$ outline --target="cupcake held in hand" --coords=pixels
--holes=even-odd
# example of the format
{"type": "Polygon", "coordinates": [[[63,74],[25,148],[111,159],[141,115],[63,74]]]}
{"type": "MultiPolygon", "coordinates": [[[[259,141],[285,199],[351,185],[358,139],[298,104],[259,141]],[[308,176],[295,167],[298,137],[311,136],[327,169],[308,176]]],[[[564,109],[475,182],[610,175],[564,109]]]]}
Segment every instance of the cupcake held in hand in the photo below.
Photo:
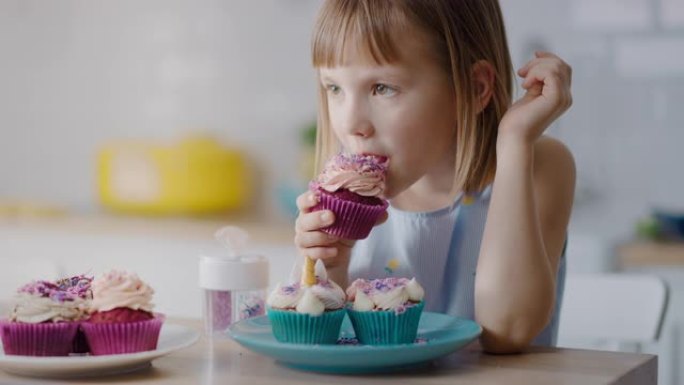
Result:
{"type": "Polygon", "coordinates": [[[372,280],[356,279],[347,290],[347,295],[351,304],[348,313],[358,339],[362,344],[375,345],[382,345],[412,343],[416,340],[419,321],[424,305],[424,289],[415,279],[397,278],[385,278],[372,280]]]}
{"type": "Polygon", "coordinates": [[[305,278],[302,283],[296,283],[286,286],[278,285],[270,295],[267,302],[267,312],[276,340],[287,343],[314,344],[335,344],[338,338],[342,322],[346,312],[344,308],[346,299],[343,289],[333,281],[328,279],[326,271],[322,261],[318,260],[315,265],[315,281],[307,283],[305,278]]]}
{"type": "Polygon", "coordinates": [[[135,274],[118,271],[112,271],[95,279],[92,284],[93,299],[90,307],[91,317],[81,325],[93,355],[119,354],[155,350],[164,319],[163,315],[153,313],[152,297],[154,293],[153,289],[145,283],[135,274]]]}
{"type": "Polygon", "coordinates": [[[91,279],[84,276],[78,276],[54,282],[50,281],[36,281],[28,284],[19,289],[15,297],[15,304],[9,319],[0,320],[0,334],[5,354],[10,355],[49,356],[66,356],[71,353],[80,321],[87,316],[88,303],[91,297],[90,287],[91,279]]]}
{"type": "Polygon", "coordinates": [[[310,183],[310,189],[318,194],[319,202],[311,211],[330,210],[335,213],[335,224],[321,230],[329,234],[348,239],[363,239],[367,237],[375,223],[388,206],[388,202],[381,198],[385,188],[385,181],[388,168],[388,158],[374,155],[345,154],[341,153],[329,160],[318,177],[310,183]]]}

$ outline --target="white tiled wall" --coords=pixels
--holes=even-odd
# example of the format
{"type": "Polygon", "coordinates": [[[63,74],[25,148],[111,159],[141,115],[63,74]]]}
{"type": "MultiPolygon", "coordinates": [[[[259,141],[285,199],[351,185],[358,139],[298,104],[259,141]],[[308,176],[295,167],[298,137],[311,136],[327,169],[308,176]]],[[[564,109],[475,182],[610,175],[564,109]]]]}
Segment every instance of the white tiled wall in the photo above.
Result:
{"type": "Polygon", "coordinates": [[[173,140],[179,135],[195,132],[213,132],[227,142],[241,146],[265,176],[264,192],[295,173],[300,129],[315,118],[315,100],[313,72],[310,68],[309,42],[310,32],[319,1],[314,0],[200,1],[160,0],[89,1],[85,0],[44,1],[36,0],[1,0],[0,5],[0,197],[41,199],[87,209],[94,208],[94,155],[98,144],[110,139],[133,138],[173,140]]]}
{"type": "MultiPolygon", "coordinates": [[[[319,0],[198,1],[180,0],[65,1],[5,0],[0,1],[0,196],[52,200],[79,208],[95,208],[93,157],[97,144],[112,138],[151,138],[170,139],[187,132],[210,131],[246,149],[265,175],[264,192],[297,174],[298,130],[315,116],[314,77],[309,65],[309,37],[319,0]]],[[[548,131],[567,142],[577,158],[579,181],[572,230],[612,237],[629,235],[637,218],[648,213],[652,205],[683,207],[684,186],[679,157],[684,139],[684,118],[680,105],[684,99],[684,0],[502,0],[515,66],[523,65],[534,49],[551,49],[573,65],[575,103],[571,111],[548,131]]],[[[270,196],[262,196],[265,206],[274,205],[270,196]]]]}
{"type": "Polygon", "coordinates": [[[573,82],[574,106],[549,132],[568,143],[574,153],[578,167],[578,190],[571,231],[602,235],[608,238],[622,237],[630,235],[638,218],[649,213],[653,206],[684,209],[684,180],[682,176],[680,156],[684,142],[684,116],[680,105],[684,95],[684,32],[681,21],[684,17],[684,1],[680,0],[502,0],[515,64],[521,65],[533,49],[544,48],[558,53],[573,66],[573,82]]]}

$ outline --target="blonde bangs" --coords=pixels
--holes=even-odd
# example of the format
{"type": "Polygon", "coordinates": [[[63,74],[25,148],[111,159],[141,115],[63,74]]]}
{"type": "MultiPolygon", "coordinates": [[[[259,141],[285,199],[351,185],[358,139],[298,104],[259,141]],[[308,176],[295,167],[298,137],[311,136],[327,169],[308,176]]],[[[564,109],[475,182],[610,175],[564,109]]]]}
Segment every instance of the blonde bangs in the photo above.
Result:
{"type": "Polygon", "coordinates": [[[352,50],[357,50],[361,57],[367,59],[369,64],[387,64],[398,60],[398,50],[392,38],[396,31],[406,26],[405,13],[390,1],[382,1],[372,0],[358,1],[341,0],[326,2],[320,12],[312,40],[312,59],[314,68],[340,66],[344,64],[345,52],[352,50]]]}

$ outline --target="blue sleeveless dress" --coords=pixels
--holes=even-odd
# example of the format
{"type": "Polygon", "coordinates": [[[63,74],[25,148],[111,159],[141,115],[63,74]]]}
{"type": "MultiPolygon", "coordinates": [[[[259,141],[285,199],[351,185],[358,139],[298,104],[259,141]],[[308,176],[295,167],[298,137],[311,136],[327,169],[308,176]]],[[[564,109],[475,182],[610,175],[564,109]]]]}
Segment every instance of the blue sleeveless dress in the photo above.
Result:
{"type": "MultiPolygon", "coordinates": [[[[474,286],[477,262],[491,195],[491,185],[477,195],[459,196],[451,206],[432,212],[406,212],[388,207],[388,221],[374,228],[368,238],[357,242],[353,249],[349,270],[350,282],[358,278],[368,279],[386,277],[415,277],[424,288],[426,294],[425,311],[439,312],[474,320],[474,286]]],[[[551,321],[534,340],[534,345],[555,346],[558,327],[558,317],[564,286],[566,263],[563,250],[557,274],[556,301],[551,321]]]]}

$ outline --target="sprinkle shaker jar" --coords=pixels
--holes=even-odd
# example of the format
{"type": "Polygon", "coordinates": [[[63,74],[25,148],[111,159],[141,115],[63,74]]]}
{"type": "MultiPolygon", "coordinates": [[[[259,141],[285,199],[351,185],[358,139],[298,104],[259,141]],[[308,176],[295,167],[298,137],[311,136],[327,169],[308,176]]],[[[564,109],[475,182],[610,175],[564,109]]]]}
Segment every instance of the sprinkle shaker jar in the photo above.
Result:
{"type": "Polygon", "coordinates": [[[229,228],[233,233],[226,236],[226,228],[218,231],[216,237],[230,249],[230,255],[202,255],[199,264],[199,285],[202,290],[203,300],[203,316],[206,334],[210,336],[222,336],[230,324],[245,319],[265,314],[265,302],[269,280],[269,262],[264,256],[247,254],[239,255],[237,252],[246,241],[246,236],[245,232],[237,233],[244,237],[240,242],[235,241],[235,232],[241,230],[234,228],[229,228]],[[236,246],[239,242],[240,247],[236,246]]]}
{"type": "Polygon", "coordinates": [[[200,286],[203,290],[203,315],[205,326],[205,330],[208,335],[214,335],[224,333],[229,325],[240,320],[265,314],[265,299],[267,294],[269,261],[263,256],[245,256],[236,258],[203,256],[200,261],[200,286]]]}

